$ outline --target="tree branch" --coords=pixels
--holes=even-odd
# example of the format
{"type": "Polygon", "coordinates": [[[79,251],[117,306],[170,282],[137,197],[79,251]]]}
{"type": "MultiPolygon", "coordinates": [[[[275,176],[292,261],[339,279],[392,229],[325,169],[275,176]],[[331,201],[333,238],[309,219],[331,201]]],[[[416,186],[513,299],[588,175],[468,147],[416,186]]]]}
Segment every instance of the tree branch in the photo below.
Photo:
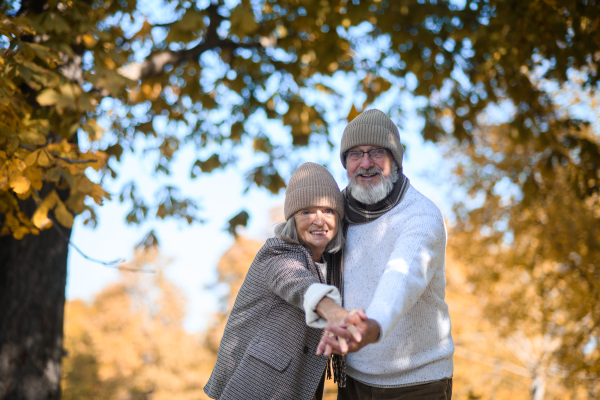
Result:
{"type": "Polygon", "coordinates": [[[76,160],[63,157],[57,157],[60,159],[69,163],[74,164],[82,164],[93,163],[98,162],[98,160],[92,159],[80,160],[76,160]]]}
{"type": "Polygon", "coordinates": [[[206,8],[210,21],[204,40],[193,48],[176,51],[168,50],[163,50],[153,53],[141,63],[133,63],[119,69],[119,73],[125,77],[134,80],[144,80],[158,75],[163,72],[166,64],[176,65],[184,61],[198,59],[204,52],[218,48],[223,48],[235,50],[240,48],[255,49],[264,49],[260,43],[238,43],[228,39],[224,39],[219,36],[217,32],[217,28],[225,18],[218,13],[219,4],[212,4],[206,8]]]}
{"type": "Polygon", "coordinates": [[[128,267],[120,265],[127,261],[123,259],[116,259],[112,261],[104,261],[96,259],[91,257],[86,254],[71,241],[62,231],[57,224],[57,222],[50,218],[53,222],[53,226],[62,238],[83,257],[89,261],[103,265],[107,267],[115,268],[121,270],[131,271],[138,272],[155,273],[157,271],[142,268],[138,268],[128,267]]]}

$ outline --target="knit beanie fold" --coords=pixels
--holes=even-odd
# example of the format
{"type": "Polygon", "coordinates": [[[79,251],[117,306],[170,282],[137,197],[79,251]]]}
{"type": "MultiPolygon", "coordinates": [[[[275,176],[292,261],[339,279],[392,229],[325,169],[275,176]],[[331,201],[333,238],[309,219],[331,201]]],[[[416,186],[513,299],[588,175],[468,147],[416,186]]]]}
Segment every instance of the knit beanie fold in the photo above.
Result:
{"type": "Polygon", "coordinates": [[[354,147],[367,145],[384,147],[390,151],[399,167],[402,167],[403,150],[398,129],[391,119],[384,113],[376,109],[370,109],[362,113],[350,122],[345,129],[341,141],[340,155],[343,166],[346,168],[345,152],[354,147]]]}
{"type": "Polygon", "coordinates": [[[312,207],[327,207],[332,209],[337,212],[341,219],[344,215],[344,206],[343,199],[336,181],[328,170],[319,164],[309,162],[301,165],[294,173],[290,179],[286,191],[284,206],[284,214],[286,221],[297,212],[305,208],[312,207]]]}

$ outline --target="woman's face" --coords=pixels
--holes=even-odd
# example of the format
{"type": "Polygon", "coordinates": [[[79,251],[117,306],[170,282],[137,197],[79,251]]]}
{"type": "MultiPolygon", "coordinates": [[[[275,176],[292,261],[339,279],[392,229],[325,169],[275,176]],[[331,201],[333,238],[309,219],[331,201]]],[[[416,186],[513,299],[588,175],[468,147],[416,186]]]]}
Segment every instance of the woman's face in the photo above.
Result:
{"type": "Polygon", "coordinates": [[[337,217],[333,209],[325,207],[310,207],[299,211],[294,215],[296,227],[299,239],[305,246],[311,250],[313,258],[318,257],[315,261],[319,261],[326,246],[335,237],[338,228],[337,217]]]}

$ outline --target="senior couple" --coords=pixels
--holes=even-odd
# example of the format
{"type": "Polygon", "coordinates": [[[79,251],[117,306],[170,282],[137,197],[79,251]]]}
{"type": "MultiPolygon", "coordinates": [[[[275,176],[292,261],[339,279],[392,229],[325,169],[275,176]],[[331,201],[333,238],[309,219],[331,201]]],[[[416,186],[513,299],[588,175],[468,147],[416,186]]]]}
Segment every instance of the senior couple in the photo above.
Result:
{"type": "Polygon", "coordinates": [[[341,193],[332,175],[319,164],[305,163],[296,170],[287,186],[284,207],[285,221],[275,227],[275,237],[268,239],[252,263],[229,316],[212,374],[204,390],[213,399],[280,399],[301,400],[322,399],[324,377],[332,368],[338,387],[338,399],[451,399],[454,353],[448,308],[445,302],[445,264],[446,230],[440,211],[431,201],[410,185],[402,170],[403,149],[397,127],[382,111],[371,109],[362,113],[346,126],[341,142],[341,161],[348,174],[349,184],[341,193]]]}

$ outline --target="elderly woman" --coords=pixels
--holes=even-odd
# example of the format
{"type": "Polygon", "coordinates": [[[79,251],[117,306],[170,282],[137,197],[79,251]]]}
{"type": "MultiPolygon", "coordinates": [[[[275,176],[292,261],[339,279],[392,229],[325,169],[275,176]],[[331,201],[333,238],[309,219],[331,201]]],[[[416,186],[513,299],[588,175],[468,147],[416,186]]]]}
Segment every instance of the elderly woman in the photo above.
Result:
{"type": "Polygon", "coordinates": [[[344,212],[343,198],[333,177],[324,167],[313,163],[304,163],[292,176],[287,187],[284,208],[285,221],[275,227],[275,237],[267,240],[252,263],[229,316],[219,350],[216,364],[204,391],[213,399],[320,399],[322,392],[322,380],[328,359],[315,354],[322,330],[307,326],[337,325],[348,313],[339,306],[340,296],[338,288],[326,284],[327,270],[326,260],[330,254],[342,250],[343,236],[340,226],[344,212]],[[319,305],[310,303],[319,300],[319,305]],[[315,311],[305,313],[305,309],[315,311]]]}

